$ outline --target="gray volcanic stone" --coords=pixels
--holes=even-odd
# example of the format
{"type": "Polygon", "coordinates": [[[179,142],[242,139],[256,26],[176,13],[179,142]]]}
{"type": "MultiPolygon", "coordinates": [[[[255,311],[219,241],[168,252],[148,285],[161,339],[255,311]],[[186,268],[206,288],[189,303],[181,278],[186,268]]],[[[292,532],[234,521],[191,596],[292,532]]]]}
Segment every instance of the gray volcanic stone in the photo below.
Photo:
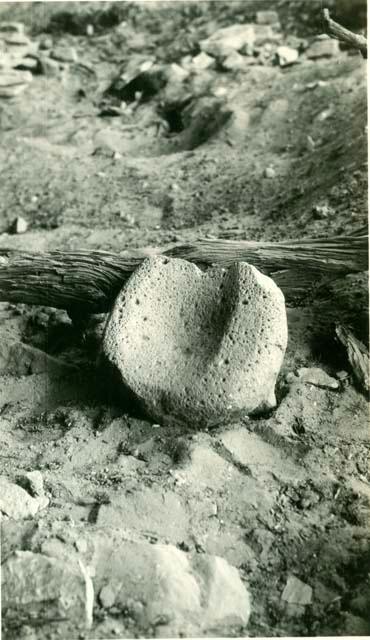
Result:
{"type": "Polygon", "coordinates": [[[247,263],[234,263],[226,270],[217,266],[204,272],[190,262],[160,256],[146,259],[130,278],[118,296],[108,320],[103,341],[103,350],[109,362],[119,371],[122,381],[138,398],[149,415],[162,422],[190,423],[194,426],[209,426],[227,422],[240,415],[275,406],[274,386],[283,360],[287,342],[287,321],[283,294],[272,280],[247,263]]]}

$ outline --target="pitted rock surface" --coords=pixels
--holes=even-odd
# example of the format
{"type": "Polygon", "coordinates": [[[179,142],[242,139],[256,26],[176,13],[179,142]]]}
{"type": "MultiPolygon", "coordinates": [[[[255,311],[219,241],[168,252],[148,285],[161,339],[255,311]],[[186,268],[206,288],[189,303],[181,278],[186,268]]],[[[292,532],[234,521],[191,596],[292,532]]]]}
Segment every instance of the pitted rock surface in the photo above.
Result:
{"type": "Polygon", "coordinates": [[[247,263],[235,263],[227,269],[215,267],[203,272],[196,266],[186,261],[159,256],[146,259],[134,273],[118,295],[107,324],[103,342],[103,350],[109,362],[119,371],[122,381],[138,398],[149,415],[160,421],[187,423],[194,426],[209,426],[227,422],[240,415],[275,406],[274,386],[283,360],[287,342],[287,321],[283,294],[272,280],[247,263]]]}

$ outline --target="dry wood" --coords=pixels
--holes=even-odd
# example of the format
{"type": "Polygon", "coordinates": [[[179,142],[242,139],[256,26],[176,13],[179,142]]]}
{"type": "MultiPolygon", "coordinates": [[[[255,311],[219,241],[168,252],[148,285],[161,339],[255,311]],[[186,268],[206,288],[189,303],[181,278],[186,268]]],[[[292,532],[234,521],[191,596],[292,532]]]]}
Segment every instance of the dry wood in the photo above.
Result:
{"type": "Polygon", "coordinates": [[[367,39],[363,36],[359,34],[356,34],[345,28],[330,18],[329,10],[326,7],[323,11],[323,18],[327,33],[334,38],[339,40],[354,48],[359,50],[364,58],[367,58],[367,39]]]}
{"type": "MultiPolygon", "coordinates": [[[[108,311],[123,284],[134,270],[148,255],[134,251],[123,256],[100,251],[57,251],[45,253],[26,252],[10,249],[0,249],[0,301],[51,306],[66,309],[76,313],[98,313],[108,311]]],[[[201,240],[193,244],[172,247],[165,251],[157,250],[164,255],[186,259],[202,267],[213,264],[226,266],[236,261],[247,261],[272,277],[282,289],[288,301],[303,297],[307,299],[318,284],[336,279],[347,274],[366,270],[368,265],[368,239],[366,235],[324,239],[315,239],[288,241],[276,243],[222,240],[201,240]]]]}
{"type": "Polygon", "coordinates": [[[337,337],[346,350],[349,363],[353,373],[362,390],[367,394],[370,392],[369,352],[363,343],[357,339],[349,329],[337,323],[336,332],[337,337]]]}

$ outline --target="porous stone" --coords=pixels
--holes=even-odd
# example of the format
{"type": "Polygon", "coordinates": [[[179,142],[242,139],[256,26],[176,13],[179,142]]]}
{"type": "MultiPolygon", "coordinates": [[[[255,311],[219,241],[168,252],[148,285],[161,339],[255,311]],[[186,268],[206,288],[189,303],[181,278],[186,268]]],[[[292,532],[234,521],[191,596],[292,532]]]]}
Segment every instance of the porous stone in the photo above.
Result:
{"type": "Polygon", "coordinates": [[[283,294],[272,280],[247,263],[234,263],[227,269],[215,267],[203,272],[191,262],[160,256],[146,259],[130,278],[118,296],[108,320],[103,341],[103,350],[108,360],[119,373],[122,383],[136,395],[148,413],[158,421],[188,423],[197,426],[209,426],[227,422],[238,416],[275,405],[274,387],[283,359],[287,342],[287,321],[283,294]]]}

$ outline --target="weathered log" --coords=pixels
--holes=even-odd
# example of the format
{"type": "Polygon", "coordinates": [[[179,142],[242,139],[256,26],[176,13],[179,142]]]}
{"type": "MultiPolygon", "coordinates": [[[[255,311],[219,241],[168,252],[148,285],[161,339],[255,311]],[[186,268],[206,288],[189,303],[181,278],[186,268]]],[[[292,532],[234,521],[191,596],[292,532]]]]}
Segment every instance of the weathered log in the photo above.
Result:
{"type": "Polygon", "coordinates": [[[336,324],[336,335],[341,344],[343,345],[346,351],[349,363],[354,376],[360,386],[361,390],[366,394],[370,394],[370,381],[369,358],[369,354],[368,350],[362,342],[356,338],[350,330],[340,324],[336,324]]]}
{"type": "MultiPolygon", "coordinates": [[[[0,249],[0,301],[50,306],[88,314],[108,311],[122,286],[135,268],[146,258],[147,254],[135,251],[120,255],[99,251],[56,251],[44,253],[27,252],[10,249],[0,249]]],[[[172,247],[164,251],[155,251],[171,257],[183,258],[204,267],[213,264],[226,266],[236,261],[247,261],[272,277],[282,289],[288,301],[309,298],[313,288],[347,274],[365,271],[368,266],[368,239],[366,235],[324,239],[315,239],[287,241],[275,243],[246,241],[216,240],[200,240],[193,244],[172,247]]]]}
{"type": "Polygon", "coordinates": [[[330,36],[343,42],[351,47],[359,50],[364,58],[367,59],[367,40],[364,36],[352,32],[330,18],[329,10],[326,7],[323,11],[323,18],[326,30],[330,36]]]}

